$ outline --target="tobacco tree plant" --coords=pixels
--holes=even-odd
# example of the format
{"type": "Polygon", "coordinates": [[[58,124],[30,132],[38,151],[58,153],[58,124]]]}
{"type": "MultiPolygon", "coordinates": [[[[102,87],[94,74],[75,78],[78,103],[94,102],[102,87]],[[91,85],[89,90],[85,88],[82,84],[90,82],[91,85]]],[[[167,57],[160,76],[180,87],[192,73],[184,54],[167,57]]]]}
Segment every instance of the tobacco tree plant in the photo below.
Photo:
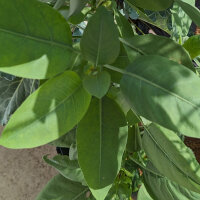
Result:
{"type": "Polygon", "coordinates": [[[200,167],[193,153],[184,143],[184,136],[200,138],[200,80],[198,72],[200,49],[200,35],[192,36],[189,32],[192,21],[200,27],[200,12],[195,6],[195,0],[127,0],[123,1],[101,0],[0,0],[0,122],[5,128],[0,138],[0,145],[13,149],[32,148],[47,144],[69,148],[69,155],[58,155],[52,158],[47,155],[43,158],[48,164],[56,168],[59,174],[52,178],[46,186],[36,198],[36,200],[130,200],[133,194],[138,191],[138,200],[200,200],[200,167]],[[146,34],[140,23],[148,29],[146,34]]]}

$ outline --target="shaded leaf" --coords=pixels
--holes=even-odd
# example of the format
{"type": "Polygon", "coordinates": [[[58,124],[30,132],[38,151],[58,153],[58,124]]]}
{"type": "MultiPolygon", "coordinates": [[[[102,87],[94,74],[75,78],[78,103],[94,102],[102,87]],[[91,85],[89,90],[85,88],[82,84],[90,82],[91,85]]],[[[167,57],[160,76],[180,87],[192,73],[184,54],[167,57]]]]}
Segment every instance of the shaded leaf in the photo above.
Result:
{"type": "Polygon", "coordinates": [[[84,7],[88,0],[70,0],[70,8],[68,16],[69,17],[80,12],[84,7]]]}
{"type": "Polygon", "coordinates": [[[0,139],[0,145],[10,148],[30,148],[42,145],[50,142],[58,138],[64,134],[69,131],[79,122],[86,112],[90,103],[90,95],[83,89],[80,78],[78,76],[75,72],[68,71],[46,82],[31,95],[30,95],[17,111],[13,114],[0,139]]]}
{"type": "Polygon", "coordinates": [[[195,91],[198,91],[200,87],[200,80],[198,76],[190,70],[184,66],[160,56],[141,56],[128,66],[127,71],[121,72],[125,74],[122,79],[121,84],[121,89],[126,99],[134,111],[138,114],[153,122],[157,123],[167,128],[181,133],[188,136],[200,138],[199,132],[200,128],[200,124],[198,123],[200,116],[200,95],[195,91]]]}
{"type": "Polygon", "coordinates": [[[102,64],[106,64],[113,63],[118,56],[119,55],[120,47],[120,43],[118,39],[118,31],[116,25],[114,24],[114,20],[112,14],[103,7],[99,7],[101,8],[98,8],[96,13],[91,17],[85,30],[83,36],[81,40],[81,49],[84,56],[95,64],[95,66],[102,64]]]}
{"type": "Polygon", "coordinates": [[[126,125],[125,118],[123,113],[118,106],[114,101],[106,97],[100,100],[93,99],[89,108],[88,112],[78,125],[77,132],[77,137],[78,159],[81,168],[83,172],[85,178],[90,188],[95,189],[100,189],[105,187],[113,183],[121,166],[121,162],[123,153],[125,149],[127,138],[127,127],[122,127],[126,125]]]}
{"type": "Polygon", "coordinates": [[[200,166],[195,157],[193,153],[183,142],[178,136],[178,135],[171,131],[155,124],[151,124],[146,130],[142,140],[143,147],[149,159],[152,163],[159,171],[162,174],[167,177],[171,180],[174,181],[180,185],[185,187],[190,190],[200,193],[200,166]]]}
{"type": "Polygon", "coordinates": [[[49,6],[36,0],[28,0],[30,1],[22,0],[2,0],[0,3],[0,39],[1,45],[0,49],[1,53],[0,56],[0,71],[21,77],[37,79],[43,79],[51,77],[71,67],[71,56],[74,54],[71,46],[72,42],[72,38],[70,28],[66,21],[59,13],[49,6]]]}

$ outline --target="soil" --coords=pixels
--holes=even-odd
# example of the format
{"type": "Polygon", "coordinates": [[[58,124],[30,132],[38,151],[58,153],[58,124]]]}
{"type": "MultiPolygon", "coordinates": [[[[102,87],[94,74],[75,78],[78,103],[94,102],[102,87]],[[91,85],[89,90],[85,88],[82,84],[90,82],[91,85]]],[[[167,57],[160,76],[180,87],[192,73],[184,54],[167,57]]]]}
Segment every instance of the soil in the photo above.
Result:
{"type": "MultiPolygon", "coordinates": [[[[48,166],[42,159],[42,155],[49,154],[52,156],[56,155],[56,151],[55,147],[49,145],[45,145],[45,146],[32,149],[17,150],[7,149],[0,146],[0,200],[34,200],[37,195],[45,185],[56,173],[56,172],[53,168],[48,166]]],[[[2,128],[0,127],[0,133],[2,128]]]]}

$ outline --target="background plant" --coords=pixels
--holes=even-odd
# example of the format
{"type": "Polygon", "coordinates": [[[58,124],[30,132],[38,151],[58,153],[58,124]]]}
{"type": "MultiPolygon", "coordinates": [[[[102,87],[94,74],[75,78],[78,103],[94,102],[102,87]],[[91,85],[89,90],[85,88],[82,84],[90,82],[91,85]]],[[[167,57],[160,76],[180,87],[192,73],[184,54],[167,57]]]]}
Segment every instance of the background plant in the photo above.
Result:
{"type": "Polygon", "coordinates": [[[36,199],[38,200],[51,199],[67,200],[88,199],[106,200],[115,199],[131,199],[132,194],[138,191],[138,200],[153,199],[157,200],[182,199],[200,199],[200,168],[193,153],[183,142],[184,136],[199,138],[200,96],[198,92],[200,84],[198,71],[200,48],[198,35],[192,37],[190,29],[192,21],[200,27],[200,12],[195,6],[195,0],[129,0],[123,1],[99,0],[44,0],[40,2],[36,0],[1,0],[0,5],[0,92],[0,123],[6,126],[0,139],[0,145],[15,149],[36,147],[49,143],[56,146],[69,148],[69,155],[58,155],[53,158],[44,155],[44,160],[58,171],[59,175],[52,178],[36,199]]]}

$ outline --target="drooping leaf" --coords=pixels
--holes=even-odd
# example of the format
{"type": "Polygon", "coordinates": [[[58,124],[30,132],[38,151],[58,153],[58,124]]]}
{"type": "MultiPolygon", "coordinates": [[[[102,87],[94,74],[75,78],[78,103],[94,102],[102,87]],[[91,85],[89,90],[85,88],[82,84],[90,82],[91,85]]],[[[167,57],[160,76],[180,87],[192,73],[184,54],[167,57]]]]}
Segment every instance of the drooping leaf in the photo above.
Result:
{"type": "Polygon", "coordinates": [[[71,56],[74,54],[71,46],[72,42],[72,38],[70,28],[66,21],[56,10],[45,4],[35,0],[25,1],[27,0],[2,0],[0,3],[0,41],[1,45],[0,50],[0,71],[21,77],[36,79],[43,79],[51,77],[71,67],[71,56]]]}
{"type": "Polygon", "coordinates": [[[114,23],[114,19],[112,15],[104,7],[99,7],[101,8],[98,8],[96,13],[91,17],[85,30],[83,36],[81,40],[81,49],[84,56],[89,60],[95,64],[95,66],[103,64],[108,64],[113,63],[119,54],[120,48],[120,43],[118,39],[118,31],[116,26],[114,23]]]}
{"type": "MultiPolygon", "coordinates": [[[[122,42],[126,45],[124,46],[129,46],[132,50],[137,51],[142,54],[145,55],[159,55],[167,58],[185,66],[193,70],[194,72],[194,68],[192,62],[188,53],[183,47],[172,40],[168,38],[161,36],[160,36],[149,34],[145,35],[139,36],[135,36],[129,39],[122,40],[122,42]]],[[[128,51],[126,52],[129,54],[132,52],[128,51]]]]}
{"type": "Polygon", "coordinates": [[[200,10],[199,12],[198,8],[195,7],[193,3],[193,0],[174,0],[185,12],[192,20],[197,26],[200,26],[200,10]]]}
{"type": "Polygon", "coordinates": [[[110,75],[109,73],[105,71],[101,71],[94,75],[90,75],[86,76],[85,77],[83,80],[83,85],[86,90],[92,95],[98,98],[102,98],[107,92],[110,86],[111,80],[110,75]]]}
{"type": "Polygon", "coordinates": [[[178,135],[171,131],[160,126],[155,124],[151,124],[146,130],[142,140],[143,147],[149,159],[152,163],[159,171],[163,175],[167,177],[171,180],[174,181],[180,185],[187,188],[189,190],[194,191],[200,193],[200,166],[195,157],[193,153],[183,142],[178,136],[178,135]]]}
{"type": "Polygon", "coordinates": [[[64,134],[69,131],[79,122],[86,112],[88,108],[90,101],[90,96],[83,88],[80,79],[76,73],[71,71],[66,71],[66,72],[46,82],[31,95],[30,95],[17,111],[13,114],[2,135],[0,138],[0,145],[10,148],[30,148],[42,145],[52,141],[58,138],[64,134]]]}
{"type": "Polygon", "coordinates": [[[156,11],[160,11],[164,10],[168,8],[173,4],[173,0],[129,0],[129,2],[130,2],[134,5],[138,7],[139,7],[149,10],[156,11]]]}
{"type": "Polygon", "coordinates": [[[14,112],[29,95],[33,92],[34,92],[38,85],[39,84],[37,80],[23,79],[21,79],[17,78],[11,81],[5,79],[0,77],[0,124],[3,125],[7,123],[10,117],[14,112]]]}
{"type": "MultiPolygon", "coordinates": [[[[172,16],[171,15],[172,21],[172,37],[177,40],[178,42],[181,37],[186,37],[188,34],[192,21],[190,18],[176,2],[175,2],[171,10],[172,16]]],[[[195,0],[191,0],[191,5],[195,5],[195,0]]]]}
{"type": "Polygon", "coordinates": [[[184,66],[160,56],[141,56],[128,66],[126,73],[125,70],[121,83],[121,90],[129,104],[138,114],[153,122],[157,123],[167,128],[181,133],[188,136],[200,138],[199,132],[200,128],[200,124],[196,122],[200,120],[200,95],[196,92],[200,86],[200,80],[198,76],[190,70],[185,67],[184,66]]]}
{"type": "Polygon", "coordinates": [[[85,178],[90,188],[95,189],[101,189],[112,184],[120,168],[121,164],[122,156],[125,149],[128,134],[127,133],[127,127],[122,127],[126,125],[125,118],[123,113],[118,106],[114,101],[106,97],[102,99],[93,99],[90,106],[88,111],[85,116],[78,125],[77,132],[77,137],[78,159],[81,168],[83,172],[85,178]]]}
{"type": "MultiPolygon", "coordinates": [[[[171,181],[165,177],[160,176],[155,174],[148,171],[144,171],[144,178],[145,186],[144,190],[150,194],[154,200],[199,200],[200,198],[200,194],[187,189],[179,185],[175,182],[171,181]]],[[[148,167],[151,171],[155,171],[158,175],[158,171],[152,166],[147,165],[148,167]]],[[[140,190],[138,196],[139,199],[137,200],[145,200],[141,198],[140,197],[140,192],[141,194],[140,190]]]]}
{"type": "Polygon", "coordinates": [[[70,8],[68,16],[69,17],[80,12],[84,7],[88,0],[70,0],[70,8]]]}
{"type": "Polygon", "coordinates": [[[86,194],[89,190],[87,187],[83,186],[79,183],[73,182],[67,179],[61,175],[57,175],[51,179],[37,197],[36,200],[86,200],[86,194]]]}
{"type": "Polygon", "coordinates": [[[191,37],[183,44],[183,46],[189,53],[192,59],[193,59],[198,56],[200,55],[200,35],[196,35],[191,37]]]}
{"type": "Polygon", "coordinates": [[[77,160],[70,160],[68,156],[60,155],[58,155],[54,157],[51,159],[47,157],[49,156],[44,156],[43,158],[45,162],[53,167],[62,175],[66,178],[72,181],[79,182],[85,185],[85,180],[81,169],[80,168],[77,160]]]}
{"type": "Polygon", "coordinates": [[[74,143],[76,143],[76,127],[74,128],[67,133],[62,136],[56,140],[53,141],[48,144],[53,145],[57,147],[65,147],[70,148],[70,146],[74,143]]]}
{"type": "Polygon", "coordinates": [[[144,184],[143,183],[138,192],[137,200],[153,200],[147,191],[144,184]]]}

